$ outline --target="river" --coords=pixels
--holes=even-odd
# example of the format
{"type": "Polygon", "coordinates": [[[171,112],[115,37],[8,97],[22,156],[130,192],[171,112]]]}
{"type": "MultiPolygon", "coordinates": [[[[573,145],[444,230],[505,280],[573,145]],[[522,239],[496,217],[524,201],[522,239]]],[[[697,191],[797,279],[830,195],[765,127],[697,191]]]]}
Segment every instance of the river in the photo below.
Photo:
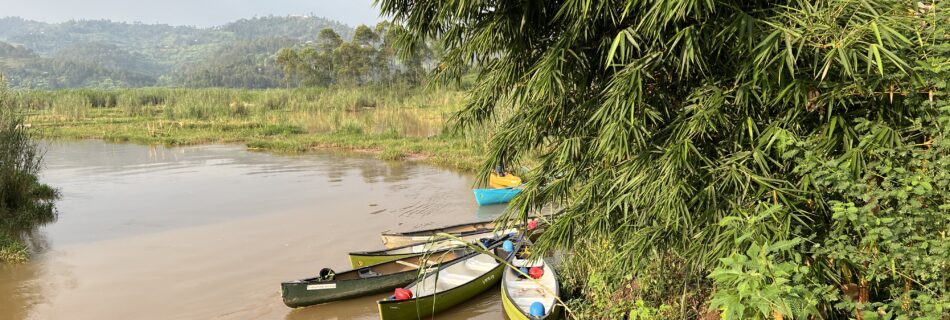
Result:
{"type": "MultiPolygon", "coordinates": [[[[42,180],[60,190],[63,197],[57,202],[58,220],[39,229],[31,239],[38,253],[28,264],[0,266],[0,319],[378,319],[375,301],[386,294],[301,309],[289,309],[281,303],[279,282],[315,275],[322,267],[347,270],[347,252],[382,248],[378,234],[388,230],[399,231],[493,218],[503,210],[502,206],[478,208],[470,191],[474,180],[468,175],[412,162],[386,162],[359,155],[332,153],[313,153],[291,156],[252,152],[235,145],[172,147],[114,144],[97,141],[48,142],[42,180]]],[[[498,291],[494,289],[463,305],[437,315],[435,319],[503,319],[498,291]]]]}

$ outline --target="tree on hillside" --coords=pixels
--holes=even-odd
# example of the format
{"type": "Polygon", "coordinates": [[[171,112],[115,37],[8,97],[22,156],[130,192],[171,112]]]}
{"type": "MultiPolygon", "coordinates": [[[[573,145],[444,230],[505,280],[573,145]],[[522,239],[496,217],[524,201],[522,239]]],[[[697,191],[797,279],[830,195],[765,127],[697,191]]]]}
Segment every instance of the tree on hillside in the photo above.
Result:
{"type": "Polygon", "coordinates": [[[363,25],[356,27],[352,41],[344,41],[331,29],[322,30],[315,44],[295,50],[288,48],[280,51],[276,60],[283,68],[287,85],[296,84],[307,86],[327,86],[335,84],[352,85],[363,85],[373,83],[385,83],[402,82],[410,84],[417,84],[424,73],[423,61],[431,56],[425,45],[410,54],[397,55],[394,47],[396,35],[401,32],[402,28],[392,28],[389,23],[383,22],[373,28],[363,25]]]}
{"type": "Polygon", "coordinates": [[[361,25],[356,28],[354,32],[353,43],[358,45],[362,47],[374,47],[379,40],[379,37],[376,32],[372,29],[365,25],[361,25]]]}
{"type": "Polygon", "coordinates": [[[276,54],[276,61],[280,66],[281,64],[284,77],[284,82],[289,85],[293,82],[292,79],[294,78],[296,66],[299,64],[299,57],[296,51],[290,48],[283,48],[276,54]]]}
{"type": "Polygon", "coordinates": [[[391,79],[396,71],[397,58],[397,53],[394,46],[395,42],[395,38],[391,35],[393,34],[392,24],[385,21],[384,22],[378,23],[374,29],[374,31],[377,36],[380,43],[378,52],[376,54],[374,64],[377,69],[381,71],[379,77],[382,79],[391,79]]]}
{"type": "Polygon", "coordinates": [[[330,53],[338,47],[343,43],[343,40],[333,29],[327,28],[321,30],[318,36],[317,41],[317,48],[323,53],[330,53]]]}
{"type": "Polygon", "coordinates": [[[285,80],[288,84],[297,83],[307,86],[327,86],[333,83],[336,66],[336,50],[345,42],[333,29],[327,28],[320,31],[315,46],[307,46],[298,51],[291,48],[283,48],[278,52],[276,62],[281,65],[285,76],[285,80]]]}
{"type": "Polygon", "coordinates": [[[944,92],[949,69],[946,1],[838,0],[805,1],[661,0],[483,2],[379,0],[381,11],[407,30],[399,45],[407,53],[435,38],[445,50],[435,76],[446,81],[458,79],[473,65],[481,70],[458,121],[462,127],[498,127],[488,146],[486,172],[500,160],[511,164],[531,154],[539,160],[522,194],[512,203],[507,215],[517,217],[549,205],[564,210],[537,242],[542,251],[573,249],[565,268],[582,292],[574,309],[594,318],[636,317],[638,309],[667,305],[684,312],[669,317],[696,317],[711,304],[729,318],[822,318],[921,317],[940,318],[950,306],[947,282],[949,251],[940,241],[923,240],[950,232],[950,223],[944,217],[920,226],[922,212],[931,218],[947,216],[948,166],[928,160],[944,152],[948,111],[944,92]],[[900,236],[918,240],[899,242],[856,213],[881,215],[877,222],[901,225],[900,236]],[[921,245],[937,258],[920,261],[902,253],[921,245]],[[882,200],[921,207],[918,213],[880,206],[882,200]],[[919,175],[900,175],[887,171],[905,164],[919,175]]]}
{"type": "MultiPolygon", "coordinates": [[[[193,87],[231,87],[254,88],[268,88],[280,86],[284,79],[285,71],[277,62],[280,57],[279,49],[298,43],[298,40],[283,38],[260,38],[224,45],[203,58],[183,66],[169,76],[164,77],[165,83],[170,83],[193,87]]],[[[290,58],[284,55],[284,59],[290,58]]]]}

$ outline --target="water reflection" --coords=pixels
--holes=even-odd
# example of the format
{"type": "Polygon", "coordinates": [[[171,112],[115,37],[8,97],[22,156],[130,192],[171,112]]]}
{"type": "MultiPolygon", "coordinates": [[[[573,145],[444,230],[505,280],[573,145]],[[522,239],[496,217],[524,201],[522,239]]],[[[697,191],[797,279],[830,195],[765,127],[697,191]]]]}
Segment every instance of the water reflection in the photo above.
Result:
{"type": "Polygon", "coordinates": [[[496,205],[477,206],[475,210],[475,214],[476,220],[482,221],[489,220],[493,219],[499,216],[505,209],[507,205],[505,204],[494,204],[496,205]]]}
{"type": "MultiPolygon", "coordinates": [[[[364,320],[378,319],[378,309],[376,301],[386,298],[389,294],[382,294],[361,298],[331,303],[310,307],[294,309],[286,315],[285,320],[311,320],[315,319],[364,320]]],[[[504,318],[500,310],[500,289],[493,288],[456,307],[426,319],[476,319],[495,320],[504,318]]]]}
{"type": "Polygon", "coordinates": [[[286,315],[285,319],[290,320],[334,319],[345,320],[351,319],[355,320],[366,319],[378,319],[377,306],[376,301],[385,298],[386,294],[376,295],[355,299],[330,303],[322,305],[303,308],[293,309],[286,315]]]}
{"type": "MultiPolygon", "coordinates": [[[[375,319],[377,296],[298,310],[287,309],[280,301],[279,281],[310,276],[322,267],[345,270],[347,251],[380,249],[379,232],[391,230],[404,230],[492,218],[504,207],[476,207],[470,190],[473,180],[458,173],[406,162],[386,163],[366,157],[323,154],[280,156],[245,151],[241,146],[152,147],[85,141],[49,144],[43,180],[62,191],[58,221],[40,229],[31,239],[42,254],[26,265],[0,268],[0,319],[375,319]]],[[[441,319],[498,319],[500,315],[497,293],[488,293],[473,302],[437,317],[441,319]]]]}
{"type": "MultiPolygon", "coordinates": [[[[53,227],[53,240],[58,243],[71,243],[103,240],[112,236],[119,237],[146,232],[156,232],[189,225],[208,223],[297,206],[304,200],[328,201],[329,189],[348,189],[354,192],[386,192],[410,188],[435,196],[445,196],[444,188],[420,186],[418,181],[406,183],[410,179],[422,178],[439,180],[441,175],[454,175],[451,180],[456,181],[464,178],[452,173],[412,164],[400,163],[386,164],[372,159],[332,154],[314,154],[276,157],[269,154],[246,152],[237,146],[204,146],[173,148],[158,146],[134,146],[85,141],[66,144],[52,143],[48,145],[47,169],[44,173],[44,181],[60,185],[68,201],[63,201],[66,222],[53,227]],[[343,180],[355,173],[363,178],[364,186],[343,180]],[[156,217],[155,211],[178,211],[156,217]]],[[[427,206],[415,207],[417,203],[408,203],[409,215],[424,214],[427,206]]],[[[417,195],[409,195],[416,199],[425,199],[417,195]]]]}
{"type": "MultiPolygon", "coordinates": [[[[42,254],[46,252],[50,247],[50,243],[45,233],[40,231],[39,228],[22,233],[22,237],[30,252],[32,252],[35,254],[42,254]]],[[[52,221],[46,223],[52,223],[52,221]]]]}
{"type": "Polygon", "coordinates": [[[0,314],[0,319],[22,319],[26,318],[30,309],[34,306],[42,302],[43,293],[36,281],[43,276],[38,265],[34,264],[26,265],[8,265],[0,264],[0,293],[3,293],[4,301],[0,303],[2,307],[0,314]]]}

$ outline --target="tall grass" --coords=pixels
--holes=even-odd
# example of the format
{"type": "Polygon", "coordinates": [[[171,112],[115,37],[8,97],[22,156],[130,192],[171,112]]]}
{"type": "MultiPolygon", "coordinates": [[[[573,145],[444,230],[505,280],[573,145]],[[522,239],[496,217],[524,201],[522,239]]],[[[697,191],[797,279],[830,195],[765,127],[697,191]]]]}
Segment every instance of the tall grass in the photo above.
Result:
{"type": "Polygon", "coordinates": [[[121,142],[178,144],[217,143],[247,143],[251,148],[288,152],[297,152],[317,148],[336,148],[374,151],[384,159],[399,159],[411,155],[439,165],[463,169],[474,168],[485,137],[481,134],[461,135],[447,132],[444,127],[450,116],[460,108],[464,98],[463,92],[445,89],[433,90],[398,87],[349,87],[345,88],[311,88],[254,90],[213,88],[206,89],[157,88],[106,90],[15,91],[9,96],[12,105],[28,112],[28,120],[37,132],[47,138],[98,138],[121,142]]]}
{"type": "Polygon", "coordinates": [[[32,119],[49,124],[72,124],[87,121],[127,121],[135,119],[148,119],[167,122],[184,121],[215,121],[291,125],[309,133],[354,132],[373,134],[397,134],[401,136],[424,137],[439,134],[448,115],[456,110],[462,98],[458,91],[428,91],[405,88],[397,89],[362,87],[358,88],[333,88],[248,90],[238,89],[187,89],[165,88],[102,90],[83,89],[52,91],[16,91],[11,96],[11,103],[16,107],[31,111],[32,119]]]}

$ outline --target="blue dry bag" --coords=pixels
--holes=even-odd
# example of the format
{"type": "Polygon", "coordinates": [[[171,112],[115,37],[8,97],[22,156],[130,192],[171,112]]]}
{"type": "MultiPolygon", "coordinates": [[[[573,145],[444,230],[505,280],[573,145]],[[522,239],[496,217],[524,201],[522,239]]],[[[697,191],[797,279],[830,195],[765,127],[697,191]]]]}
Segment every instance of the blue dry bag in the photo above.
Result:
{"type": "Polygon", "coordinates": [[[503,243],[503,250],[507,252],[509,252],[513,251],[513,243],[509,240],[505,240],[503,243]]]}
{"type": "Polygon", "coordinates": [[[545,314],[545,309],[542,303],[540,302],[534,302],[530,305],[529,312],[532,317],[537,317],[539,318],[544,316],[545,314]]]}

